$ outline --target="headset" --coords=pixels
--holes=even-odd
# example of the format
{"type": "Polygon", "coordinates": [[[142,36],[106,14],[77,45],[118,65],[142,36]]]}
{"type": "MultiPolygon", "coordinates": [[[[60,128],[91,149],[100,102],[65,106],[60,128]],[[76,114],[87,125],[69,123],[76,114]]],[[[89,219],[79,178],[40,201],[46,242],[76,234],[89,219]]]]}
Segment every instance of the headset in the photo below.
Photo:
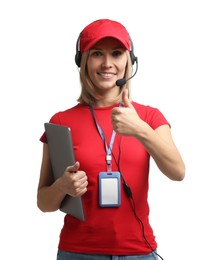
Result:
{"type": "MultiPolygon", "coordinates": [[[[75,61],[76,65],[80,68],[81,63],[81,59],[82,55],[80,51],[80,41],[81,33],[80,33],[76,43],[76,48],[75,61]]],[[[130,52],[130,56],[132,65],[134,65],[135,62],[137,62],[137,58],[134,53],[134,48],[133,43],[131,38],[129,38],[130,40],[131,49],[130,52]]]]}

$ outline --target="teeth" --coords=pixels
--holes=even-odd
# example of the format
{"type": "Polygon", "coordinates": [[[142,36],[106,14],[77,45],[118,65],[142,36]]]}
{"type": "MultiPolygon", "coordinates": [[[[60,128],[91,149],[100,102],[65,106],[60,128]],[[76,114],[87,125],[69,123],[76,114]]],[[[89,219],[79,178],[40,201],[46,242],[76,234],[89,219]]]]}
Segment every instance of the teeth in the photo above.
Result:
{"type": "Polygon", "coordinates": [[[109,73],[100,73],[100,75],[102,75],[104,77],[109,78],[113,76],[113,74],[109,73]]]}

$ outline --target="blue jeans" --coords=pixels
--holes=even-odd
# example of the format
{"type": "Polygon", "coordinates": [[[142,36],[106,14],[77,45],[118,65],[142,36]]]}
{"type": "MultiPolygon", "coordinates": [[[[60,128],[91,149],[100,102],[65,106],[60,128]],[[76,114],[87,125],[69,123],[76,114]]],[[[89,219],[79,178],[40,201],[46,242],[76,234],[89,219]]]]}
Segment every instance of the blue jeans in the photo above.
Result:
{"type": "Polygon", "coordinates": [[[157,254],[153,252],[149,254],[145,255],[140,255],[122,256],[113,256],[109,255],[93,254],[85,254],[75,253],[58,250],[57,259],[58,260],[72,260],[70,259],[77,260],[158,260],[157,254]]]}

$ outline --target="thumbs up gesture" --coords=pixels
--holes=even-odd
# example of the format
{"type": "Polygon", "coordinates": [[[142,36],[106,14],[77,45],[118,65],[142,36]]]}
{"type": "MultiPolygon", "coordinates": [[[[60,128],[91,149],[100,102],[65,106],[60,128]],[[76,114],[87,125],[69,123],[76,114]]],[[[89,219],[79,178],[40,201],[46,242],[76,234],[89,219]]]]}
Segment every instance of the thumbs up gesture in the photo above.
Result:
{"type": "Polygon", "coordinates": [[[138,115],[136,111],[128,97],[128,92],[125,88],[122,93],[122,101],[123,107],[116,107],[112,109],[112,124],[114,129],[119,135],[130,136],[136,136],[143,122],[138,115]]]}

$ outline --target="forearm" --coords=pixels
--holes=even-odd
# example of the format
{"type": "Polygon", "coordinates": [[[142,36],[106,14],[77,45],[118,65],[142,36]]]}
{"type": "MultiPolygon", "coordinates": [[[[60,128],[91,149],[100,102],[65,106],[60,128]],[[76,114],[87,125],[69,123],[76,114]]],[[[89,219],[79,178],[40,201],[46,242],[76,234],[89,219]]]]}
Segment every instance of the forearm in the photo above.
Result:
{"type": "Polygon", "coordinates": [[[66,194],[61,191],[60,186],[60,179],[58,179],[50,186],[44,186],[38,189],[37,200],[37,204],[39,209],[44,212],[50,212],[58,210],[60,207],[60,205],[66,194]]]}

